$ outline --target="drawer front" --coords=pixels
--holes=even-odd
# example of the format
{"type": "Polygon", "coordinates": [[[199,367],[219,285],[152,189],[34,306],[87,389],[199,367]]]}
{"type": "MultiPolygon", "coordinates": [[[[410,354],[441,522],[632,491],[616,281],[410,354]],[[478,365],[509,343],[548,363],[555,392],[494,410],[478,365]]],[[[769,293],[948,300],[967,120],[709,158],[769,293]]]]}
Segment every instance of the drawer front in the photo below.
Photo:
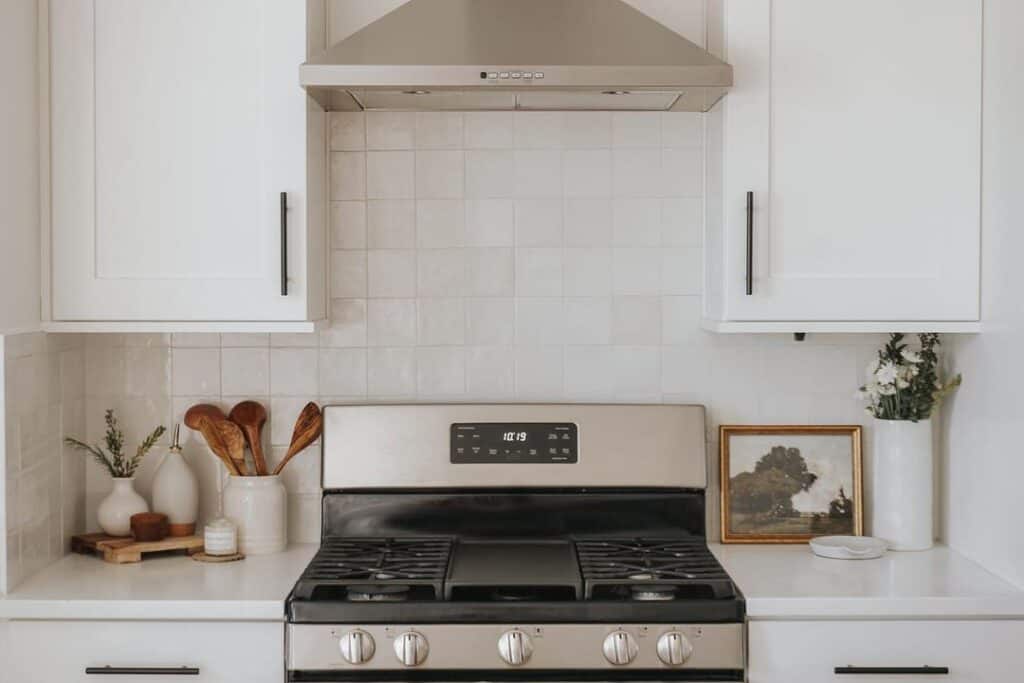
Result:
{"type": "Polygon", "coordinates": [[[749,683],[821,683],[825,681],[840,683],[908,683],[912,681],[933,681],[937,683],[992,683],[1015,680],[1019,674],[1020,643],[1024,642],[1024,621],[864,621],[750,622],[749,627],[749,683]]]}
{"type": "Polygon", "coordinates": [[[212,683],[245,681],[249,683],[280,683],[284,676],[284,626],[280,623],[256,622],[172,622],[88,621],[17,621],[8,623],[9,651],[2,680],[29,681],[151,683],[155,680],[212,683]]]}

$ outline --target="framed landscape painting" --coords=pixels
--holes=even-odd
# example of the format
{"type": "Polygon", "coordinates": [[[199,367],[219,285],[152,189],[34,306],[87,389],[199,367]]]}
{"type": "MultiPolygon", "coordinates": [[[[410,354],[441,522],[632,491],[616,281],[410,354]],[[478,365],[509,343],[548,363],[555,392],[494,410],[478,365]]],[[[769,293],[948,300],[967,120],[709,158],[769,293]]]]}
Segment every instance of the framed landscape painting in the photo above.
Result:
{"type": "Polygon", "coordinates": [[[721,426],[720,438],[722,543],[805,543],[812,537],[830,535],[862,535],[863,528],[861,426],[721,426]]]}

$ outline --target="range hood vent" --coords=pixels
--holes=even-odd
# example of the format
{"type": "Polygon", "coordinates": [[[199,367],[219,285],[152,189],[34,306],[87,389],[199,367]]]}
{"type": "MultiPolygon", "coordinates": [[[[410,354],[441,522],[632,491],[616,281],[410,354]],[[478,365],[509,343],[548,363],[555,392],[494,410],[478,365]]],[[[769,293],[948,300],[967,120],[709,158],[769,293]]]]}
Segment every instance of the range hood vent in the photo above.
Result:
{"type": "Polygon", "coordinates": [[[300,67],[301,85],[328,110],[434,111],[439,110],[591,110],[707,111],[732,85],[732,67],[621,0],[412,0],[338,43],[300,67]]]}

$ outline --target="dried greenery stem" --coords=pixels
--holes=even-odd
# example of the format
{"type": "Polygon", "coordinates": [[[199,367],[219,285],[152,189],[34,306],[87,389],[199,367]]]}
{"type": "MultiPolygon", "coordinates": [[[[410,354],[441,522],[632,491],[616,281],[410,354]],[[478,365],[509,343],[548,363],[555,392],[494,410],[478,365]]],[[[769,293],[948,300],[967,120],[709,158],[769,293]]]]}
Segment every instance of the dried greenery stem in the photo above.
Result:
{"type": "Polygon", "coordinates": [[[106,451],[99,445],[92,445],[70,437],[65,438],[65,443],[72,447],[87,453],[115,478],[126,478],[134,476],[145,455],[149,452],[165,432],[165,427],[161,425],[156,427],[141,443],[133,456],[127,458],[124,452],[124,435],[120,428],[113,410],[109,408],[105,414],[106,430],[104,440],[106,451]]]}
{"type": "Polygon", "coordinates": [[[878,356],[867,368],[867,382],[859,388],[858,396],[869,403],[865,411],[878,419],[919,421],[929,419],[940,404],[942,399],[962,383],[959,373],[947,382],[941,379],[937,349],[940,343],[937,333],[918,334],[919,350],[912,349],[902,333],[893,333],[885,347],[879,351],[878,356]]]}

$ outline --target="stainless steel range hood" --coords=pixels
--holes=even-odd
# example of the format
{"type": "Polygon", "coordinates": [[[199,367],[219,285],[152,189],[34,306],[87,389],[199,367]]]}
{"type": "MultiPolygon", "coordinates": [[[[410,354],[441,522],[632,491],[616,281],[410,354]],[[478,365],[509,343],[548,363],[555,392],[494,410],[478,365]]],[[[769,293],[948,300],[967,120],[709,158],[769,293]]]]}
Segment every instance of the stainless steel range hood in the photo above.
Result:
{"type": "Polygon", "coordinates": [[[412,0],[338,43],[300,67],[301,84],[328,110],[611,110],[707,111],[732,83],[732,67],[621,0],[412,0]]]}

